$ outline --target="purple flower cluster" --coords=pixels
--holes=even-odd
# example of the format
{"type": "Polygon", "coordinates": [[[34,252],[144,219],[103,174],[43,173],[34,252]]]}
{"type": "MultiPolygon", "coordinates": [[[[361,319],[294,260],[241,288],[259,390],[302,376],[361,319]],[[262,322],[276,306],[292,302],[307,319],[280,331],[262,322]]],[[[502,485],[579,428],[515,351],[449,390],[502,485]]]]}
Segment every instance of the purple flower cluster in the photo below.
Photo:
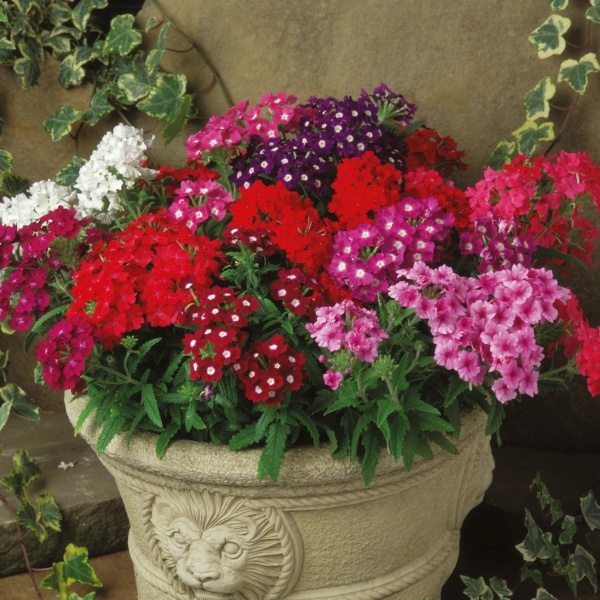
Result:
{"type": "MultiPolygon", "coordinates": [[[[374,362],[378,355],[378,343],[389,336],[380,326],[375,311],[356,306],[352,301],[346,300],[331,306],[321,307],[316,310],[317,320],[305,326],[319,347],[333,353],[343,350],[348,350],[362,362],[374,362]]],[[[337,388],[343,377],[341,373],[329,369],[324,376],[324,382],[333,389],[337,388]]],[[[323,361],[327,360],[324,356],[323,361]]]]}
{"type": "Polygon", "coordinates": [[[422,263],[416,263],[413,268],[399,271],[400,282],[389,288],[389,295],[403,307],[416,309],[417,316],[428,321],[435,345],[434,358],[439,365],[458,372],[459,378],[474,385],[481,385],[487,372],[493,374],[494,381],[491,387],[500,403],[516,398],[517,392],[533,396],[537,393],[538,369],[543,357],[543,348],[536,343],[534,326],[557,318],[556,301],[566,302],[570,295],[568,290],[558,285],[551,271],[515,265],[508,269],[487,272],[476,278],[460,277],[446,264],[434,270],[422,263]]]}
{"type": "Polygon", "coordinates": [[[399,268],[411,267],[417,261],[428,263],[433,261],[439,244],[448,238],[454,217],[441,209],[436,199],[432,198],[421,199],[405,198],[394,206],[384,207],[377,212],[374,224],[364,223],[352,230],[340,231],[335,235],[331,261],[327,269],[334,282],[339,286],[346,286],[352,297],[365,302],[376,301],[378,293],[386,293],[390,284],[397,281],[396,272],[399,268]]]}
{"type": "Polygon", "coordinates": [[[477,255],[481,259],[477,269],[482,273],[492,270],[506,269],[516,264],[521,264],[528,268],[532,262],[532,256],[536,248],[536,243],[529,234],[517,235],[517,227],[510,221],[488,215],[475,218],[475,228],[473,232],[463,232],[460,236],[460,251],[462,255],[477,255]]]}
{"type": "Polygon", "coordinates": [[[392,120],[396,127],[408,125],[415,111],[414,105],[410,104],[400,95],[393,93],[385,85],[381,85],[370,95],[362,89],[360,97],[356,100],[347,96],[342,100],[312,97],[308,103],[300,106],[308,115],[301,119],[296,137],[286,139],[275,137],[266,141],[261,136],[253,136],[245,152],[232,161],[233,174],[231,179],[239,188],[248,187],[259,177],[283,182],[288,189],[299,189],[310,195],[324,197],[330,190],[330,185],[335,176],[335,167],[343,158],[360,156],[368,150],[373,151],[382,162],[388,162],[401,169],[404,165],[405,147],[389,125],[392,120]]]}

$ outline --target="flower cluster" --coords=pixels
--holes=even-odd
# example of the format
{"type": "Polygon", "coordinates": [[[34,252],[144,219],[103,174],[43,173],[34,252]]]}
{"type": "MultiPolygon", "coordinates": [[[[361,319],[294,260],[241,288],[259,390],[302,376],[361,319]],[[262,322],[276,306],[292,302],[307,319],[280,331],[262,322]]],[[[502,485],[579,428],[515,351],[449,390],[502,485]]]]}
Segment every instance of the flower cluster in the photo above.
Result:
{"type": "Polygon", "coordinates": [[[455,369],[462,379],[473,385],[482,385],[487,370],[496,376],[491,388],[500,402],[511,400],[519,393],[534,396],[537,392],[538,368],[543,357],[543,348],[536,343],[534,327],[547,321],[553,322],[558,314],[554,304],[568,300],[569,291],[559,286],[550,272],[544,269],[528,269],[521,265],[515,265],[508,269],[493,270],[474,278],[460,277],[448,265],[432,269],[420,261],[413,268],[399,271],[400,281],[389,289],[389,295],[404,307],[415,309],[418,316],[428,322],[435,346],[435,360],[447,369],[455,369]]]}

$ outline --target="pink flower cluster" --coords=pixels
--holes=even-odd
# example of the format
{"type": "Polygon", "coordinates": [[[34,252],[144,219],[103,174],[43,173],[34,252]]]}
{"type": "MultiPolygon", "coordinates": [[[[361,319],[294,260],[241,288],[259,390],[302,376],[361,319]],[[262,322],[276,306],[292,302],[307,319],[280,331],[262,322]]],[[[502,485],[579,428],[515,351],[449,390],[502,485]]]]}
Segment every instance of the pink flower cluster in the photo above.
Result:
{"type": "Polygon", "coordinates": [[[203,152],[213,150],[219,147],[234,148],[244,141],[248,141],[255,134],[265,141],[278,138],[280,126],[285,132],[293,132],[297,130],[301,117],[305,115],[305,110],[297,106],[291,106],[297,102],[297,96],[280,93],[276,95],[270,94],[264,95],[258,104],[249,109],[249,101],[244,101],[231,108],[222,116],[216,115],[212,116],[205,127],[198,133],[189,137],[185,144],[187,148],[187,159],[192,160],[200,159],[203,152]]]}
{"type": "Polygon", "coordinates": [[[537,393],[538,372],[543,356],[543,348],[536,343],[534,325],[554,321],[558,315],[554,302],[567,300],[570,292],[558,284],[549,270],[514,265],[509,269],[487,272],[476,278],[460,277],[448,265],[433,269],[422,263],[416,263],[413,268],[397,271],[401,281],[390,288],[389,295],[404,307],[416,309],[417,316],[428,321],[435,345],[434,357],[437,363],[446,368],[455,370],[462,379],[474,385],[481,385],[487,372],[494,374],[492,389],[499,401],[503,403],[516,397],[517,392],[533,396],[537,393]]]}
{"type": "Polygon", "coordinates": [[[331,261],[327,270],[337,286],[347,286],[352,297],[365,302],[376,301],[378,293],[386,292],[390,283],[396,281],[395,273],[398,268],[412,266],[416,261],[431,262],[434,258],[438,244],[447,238],[454,220],[451,214],[442,210],[435,198],[416,199],[412,198],[405,198],[395,205],[382,208],[376,213],[375,224],[363,223],[354,229],[338,232],[335,237],[331,261]]]}
{"type": "Polygon", "coordinates": [[[85,383],[81,378],[85,368],[85,361],[92,353],[95,344],[92,325],[88,320],[80,317],[60,321],[51,328],[47,336],[39,345],[36,351],[36,357],[41,364],[44,381],[53,389],[70,390],[74,393],[81,393],[85,388],[85,383]]]}
{"type": "MultiPolygon", "coordinates": [[[[321,307],[316,310],[317,319],[305,326],[319,347],[333,353],[343,350],[348,350],[362,362],[374,362],[378,355],[378,343],[389,336],[380,326],[375,311],[357,306],[351,300],[345,300],[332,306],[321,307]]],[[[329,369],[324,376],[324,382],[335,391],[342,379],[342,374],[329,369]]],[[[323,361],[327,360],[324,356],[323,361]]]]}
{"type": "Polygon", "coordinates": [[[208,180],[182,181],[175,193],[175,198],[169,208],[169,212],[176,223],[185,223],[192,231],[196,231],[197,227],[211,217],[218,221],[222,220],[226,215],[227,207],[233,200],[231,195],[219,183],[208,180]]]}

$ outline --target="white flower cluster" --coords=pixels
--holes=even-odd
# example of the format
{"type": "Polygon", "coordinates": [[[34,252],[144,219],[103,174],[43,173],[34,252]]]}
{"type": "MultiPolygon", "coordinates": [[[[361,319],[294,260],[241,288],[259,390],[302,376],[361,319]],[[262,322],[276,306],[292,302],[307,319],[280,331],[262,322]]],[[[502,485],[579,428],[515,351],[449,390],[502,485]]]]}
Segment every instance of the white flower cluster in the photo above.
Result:
{"type": "Polygon", "coordinates": [[[123,189],[131,189],[138,178],[143,177],[151,179],[155,175],[155,171],[141,167],[140,162],[150,144],[144,140],[143,131],[132,126],[119,124],[110,132],[106,134],[92,154],[88,162],[81,168],[76,183],[78,217],[95,216],[100,219],[109,220],[111,216],[121,208],[119,191],[123,189]],[[105,201],[108,215],[97,214],[103,212],[105,201]]]}
{"type": "Polygon", "coordinates": [[[76,197],[73,188],[59,185],[50,180],[46,180],[33,183],[27,192],[19,194],[13,197],[7,197],[0,204],[0,222],[7,226],[16,225],[19,229],[44,216],[61,205],[67,207],[73,203],[76,197]]]}

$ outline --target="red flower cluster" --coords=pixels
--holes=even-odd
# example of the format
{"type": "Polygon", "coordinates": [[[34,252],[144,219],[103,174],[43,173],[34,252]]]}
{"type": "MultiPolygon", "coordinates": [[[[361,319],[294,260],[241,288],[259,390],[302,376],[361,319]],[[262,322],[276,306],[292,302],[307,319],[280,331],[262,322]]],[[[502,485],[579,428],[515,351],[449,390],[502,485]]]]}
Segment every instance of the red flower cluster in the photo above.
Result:
{"type": "Polygon", "coordinates": [[[106,245],[98,243],[88,257],[72,275],[75,284],[72,290],[73,300],[66,317],[80,316],[88,319],[94,327],[94,333],[108,350],[120,341],[125,333],[139,329],[145,322],[154,327],[185,323],[185,308],[194,301],[194,289],[210,286],[224,260],[219,241],[214,241],[204,236],[197,236],[185,227],[181,228],[172,222],[165,210],[138,217],[106,245]]]}
{"type": "Polygon", "coordinates": [[[300,265],[309,273],[315,273],[324,267],[329,259],[332,242],[333,227],[328,221],[321,218],[309,199],[301,199],[296,192],[288,190],[281,182],[267,186],[258,180],[250,188],[241,190],[241,197],[228,207],[233,217],[223,237],[232,244],[238,241],[248,242],[256,250],[261,250],[268,254],[278,250],[283,251],[292,264],[300,265]]]}
{"type": "Polygon", "coordinates": [[[300,389],[303,379],[302,366],[306,360],[303,354],[294,350],[286,343],[282,335],[275,335],[265,341],[254,341],[247,352],[242,355],[241,359],[233,364],[233,370],[237,373],[246,397],[255,403],[262,402],[271,405],[279,404],[282,400],[286,391],[294,391],[300,389]]]}
{"type": "Polygon", "coordinates": [[[411,132],[404,140],[408,147],[409,151],[405,159],[409,171],[414,171],[421,167],[434,168],[446,179],[450,176],[455,168],[461,171],[466,171],[468,167],[462,160],[465,155],[465,151],[458,151],[456,141],[449,136],[441,137],[434,129],[422,128],[411,132]]]}
{"type": "Polygon", "coordinates": [[[260,302],[250,295],[240,297],[230,288],[214,287],[197,291],[195,302],[186,312],[186,323],[200,327],[197,331],[186,335],[183,340],[186,353],[194,356],[190,361],[190,379],[195,380],[200,379],[207,382],[218,381],[222,376],[224,366],[231,365],[241,357],[241,347],[247,336],[242,329],[248,322],[248,316],[258,309],[260,302]]]}
{"type": "Polygon", "coordinates": [[[216,180],[220,177],[219,173],[202,165],[198,165],[194,167],[186,167],[178,169],[174,169],[167,166],[163,166],[159,168],[152,184],[155,188],[159,182],[164,188],[164,196],[171,196],[179,187],[183,181],[212,181],[216,180]]]}
{"type": "Polygon", "coordinates": [[[587,376],[587,383],[589,392],[594,396],[600,394],[600,328],[592,328],[584,324],[578,331],[578,336],[581,347],[580,351],[576,356],[576,363],[579,370],[582,375],[587,376]]]}
{"type": "Polygon", "coordinates": [[[331,186],[335,191],[333,197],[328,206],[328,210],[336,216],[341,226],[346,229],[352,229],[367,221],[373,223],[375,214],[380,208],[397,204],[401,197],[401,189],[399,184],[403,174],[390,164],[383,164],[371,150],[359,157],[343,159],[337,168],[337,176],[331,186]]]}

